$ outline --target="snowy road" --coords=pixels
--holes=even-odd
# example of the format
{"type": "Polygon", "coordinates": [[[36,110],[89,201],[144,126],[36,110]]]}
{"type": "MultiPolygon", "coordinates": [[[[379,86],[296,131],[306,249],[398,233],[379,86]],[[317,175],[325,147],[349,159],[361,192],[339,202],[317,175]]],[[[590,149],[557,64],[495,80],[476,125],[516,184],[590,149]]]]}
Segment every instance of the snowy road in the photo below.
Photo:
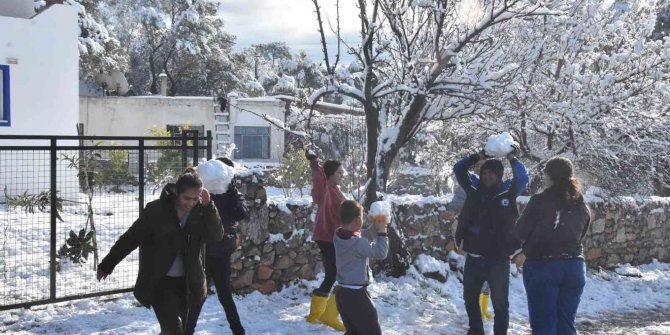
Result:
{"type": "MultiPolygon", "coordinates": [[[[590,272],[578,315],[579,329],[586,335],[649,335],[670,334],[670,264],[656,263],[639,267],[640,278],[621,276],[611,272],[590,272]]],[[[413,271],[404,278],[382,278],[369,288],[377,307],[385,335],[463,335],[467,328],[467,321],[461,296],[462,286],[452,275],[445,284],[425,279],[413,271]]],[[[130,293],[117,299],[99,298],[56,305],[35,307],[31,309],[0,312],[0,333],[29,334],[157,334],[159,329],[152,311],[138,306],[130,293]]],[[[240,314],[249,334],[257,335],[340,334],[320,325],[307,324],[303,318],[309,307],[309,292],[318,285],[318,281],[301,281],[285,288],[280,292],[267,296],[256,292],[236,298],[240,314]]],[[[526,299],[521,277],[512,277],[510,288],[510,335],[528,334],[526,299]]],[[[196,334],[228,334],[228,327],[219,303],[213,296],[206,302],[196,334]]],[[[486,322],[487,330],[491,333],[492,322],[486,322]]]]}
{"type": "Polygon", "coordinates": [[[665,335],[670,334],[670,309],[665,308],[663,309],[650,309],[629,311],[625,313],[611,313],[592,320],[588,319],[583,319],[579,320],[578,327],[581,335],[665,335]]]}

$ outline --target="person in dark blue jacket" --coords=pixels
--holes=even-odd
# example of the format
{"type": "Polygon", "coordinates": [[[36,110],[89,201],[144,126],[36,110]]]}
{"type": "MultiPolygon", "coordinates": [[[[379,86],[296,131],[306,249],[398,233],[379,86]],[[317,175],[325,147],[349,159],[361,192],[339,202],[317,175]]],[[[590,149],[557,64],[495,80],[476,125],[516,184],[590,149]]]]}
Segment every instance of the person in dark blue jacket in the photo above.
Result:
{"type": "Polygon", "coordinates": [[[459,216],[455,239],[457,245],[462,246],[463,251],[467,254],[463,277],[465,307],[469,320],[468,335],[483,335],[484,331],[479,299],[481,289],[485,281],[489,283],[494,311],[494,335],[502,335],[507,333],[509,322],[509,304],[508,300],[509,286],[510,260],[520,253],[520,242],[511,231],[519,215],[515,199],[526,189],[529,180],[528,169],[515,157],[516,149],[507,156],[513,170],[513,179],[508,182],[503,182],[504,167],[501,161],[496,159],[487,159],[481,167],[479,176],[469,173],[469,169],[482,160],[486,159],[484,152],[473,154],[459,161],[453,168],[459,184],[467,194],[464,206],[459,216]]]}
{"type": "MultiPolygon", "coordinates": [[[[238,243],[237,230],[239,221],[244,220],[248,215],[248,209],[245,204],[243,195],[239,193],[233,181],[225,194],[212,194],[212,200],[220,214],[225,233],[223,239],[217,242],[207,244],[206,267],[207,277],[213,279],[218,298],[223,308],[233,335],[245,335],[245,330],[242,325],[233,297],[230,283],[231,271],[231,255],[237,249],[238,243]]],[[[204,300],[200,306],[189,311],[188,322],[184,334],[193,334],[204,300]]],[[[234,163],[230,159],[224,158],[217,159],[230,167],[234,167],[234,163]]]]}

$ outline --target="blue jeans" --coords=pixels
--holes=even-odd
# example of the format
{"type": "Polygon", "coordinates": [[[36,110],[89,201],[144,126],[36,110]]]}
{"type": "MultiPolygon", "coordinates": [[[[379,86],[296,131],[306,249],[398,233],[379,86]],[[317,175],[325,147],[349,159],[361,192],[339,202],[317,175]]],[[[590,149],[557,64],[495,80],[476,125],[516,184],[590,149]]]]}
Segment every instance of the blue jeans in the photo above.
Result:
{"type": "Polygon", "coordinates": [[[490,294],[494,312],[494,335],[501,335],[507,334],[509,323],[509,304],[508,300],[509,290],[510,261],[506,258],[496,260],[486,259],[468,256],[465,264],[463,278],[465,307],[469,320],[469,328],[475,330],[483,332],[483,324],[479,302],[479,296],[484,282],[488,282],[490,287],[490,294]]]}
{"type": "Polygon", "coordinates": [[[524,267],[523,278],[527,296],[530,322],[532,334],[541,335],[576,335],[575,320],[577,311],[585,284],[585,263],[583,259],[570,259],[568,260],[526,261],[524,267]]]}

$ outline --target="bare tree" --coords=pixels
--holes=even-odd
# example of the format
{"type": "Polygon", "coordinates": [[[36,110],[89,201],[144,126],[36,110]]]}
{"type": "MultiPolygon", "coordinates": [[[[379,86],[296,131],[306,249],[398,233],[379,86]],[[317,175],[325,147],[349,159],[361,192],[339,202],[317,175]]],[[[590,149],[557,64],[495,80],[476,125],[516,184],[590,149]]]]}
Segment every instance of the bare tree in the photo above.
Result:
{"type": "MultiPolygon", "coordinates": [[[[345,95],[359,102],[364,109],[367,129],[367,152],[366,163],[368,179],[364,202],[368,205],[377,199],[377,192],[385,190],[391,166],[399,151],[430,120],[446,120],[491,109],[491,105],[486,98],[495,89],[501,89],[526,59],[518,52],[502,52],[509,49],[510,34],[496,34],[508,28],[517,21],[551,13],[538,1],[533,3],[519,0],[503,1],[423,1],[357,0],[360,22],[360,45],[347,45],[348,52],[355,57],[364,69],[361,88],[357,88],[338,81],[334,75],[335,65],[331,65],[323,22],[323,14],[318,0],[313,0],[324,54],[324,61],[330,75],[328,83],[308,97],[311,105],[321,98],[331,94],[345,95]]],[[[337,43],[345,43],[341,38],[337,43]]]]}
{"type": "MultiPolygon", "coordinates": [[[[475,1],[357,0],[360,29],[360,44],[348,45],[340,37],[337,42],[345,45],[349,54],[353,55],[364,70],[360,88],[339,81],[334,74],[336,65],[331,65],[323,22],[323,13],[318,0],[313,0],[324,56],[324,62],[330,76],[328,82],[309,97],[308,102],[313,105],[324,96],[338,94],[350,97],[360,103],[365,113],[367,144],[366,157],[367,179],[364,202],[368,206],[378,198],[377,192],[385,190],[392,165],[402,147],[406,144],[431,120],[449,120],[494,109],[489,97],[501,93],[518,70],[531,61],[526,50],[517,50],[512,46],[516,35],[505,32],[526,21],[534,22],[536,17],[553,14],[541,1],[475,1]]],[[[387,268],[392,275],[402,275],[407,264],[407,255],[402,254],[402,232],[396,228],[391,230],[392,255],[387,268]]],[[[339,52],[335,57],[337,63],[339,52]]]]}

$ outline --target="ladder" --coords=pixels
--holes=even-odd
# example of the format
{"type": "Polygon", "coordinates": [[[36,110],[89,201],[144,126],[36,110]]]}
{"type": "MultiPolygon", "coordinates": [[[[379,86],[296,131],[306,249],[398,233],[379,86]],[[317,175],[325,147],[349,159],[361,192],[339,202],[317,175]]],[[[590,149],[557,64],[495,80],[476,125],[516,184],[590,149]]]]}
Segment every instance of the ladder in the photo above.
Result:
{"type": "MultiPolygon", "coordinates": [[[[214,141],[216,144],[216,157],[225,157],[230,154],[229,149],[233,142],[232,133],[232,128],[230,124],[230,108],[228,104],[222,112],[217,98],[215,98],[213,103],[215,120],[214,125],[214,141]]],[[[228,157],[232,159],[234,157],[228,157]]]]}

